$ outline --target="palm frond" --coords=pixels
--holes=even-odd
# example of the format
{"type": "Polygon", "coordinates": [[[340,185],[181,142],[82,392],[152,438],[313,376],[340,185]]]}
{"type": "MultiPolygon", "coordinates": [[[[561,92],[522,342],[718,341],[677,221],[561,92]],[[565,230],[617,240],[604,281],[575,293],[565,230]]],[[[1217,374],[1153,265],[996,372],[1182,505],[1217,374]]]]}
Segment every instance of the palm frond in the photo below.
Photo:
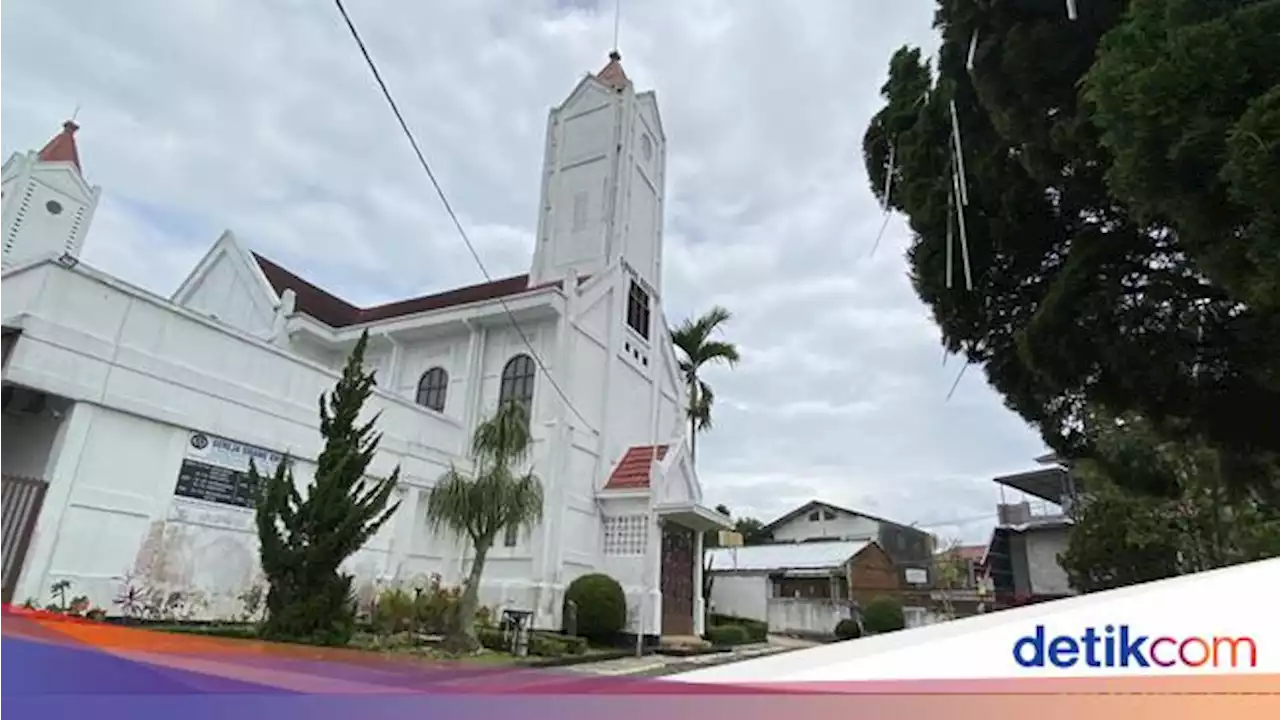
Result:
{"type": "Polygon", "coordinates": [[[474,432],[472,444],[474,467],[470,476],[451,466],[428,494],[427,519],[433,529],[445,528],[457,534],[469,536],[477,546],[490,543],[499,532],[511,526],[525,531],[536,526],[542,519],[544,497],[541,483],[532,472],[517,474],[511,469],[526,461],[532,444],[527,411],[521,404],[504,403],[492,417],[478,425],[474,432]]]}
{"type": "Polygon", "coordinates": [[[731,366],[735,365],[740,359],[739,351],[735,345],[721,341],[708,341],[701,346],[693,360],[696,365],[700,366],[717,361],[725,362],[731,366]]]}
{"type": "Polygon", "coordinates": [[[696,404],[692,405],[689,410],[690,417],[694,422],[696,431],[704,431],[712,428],[712,418],[711,409],[714,402],[714,394],[710,386],[704,381],[698,380],[699,390],[696,404]]]}

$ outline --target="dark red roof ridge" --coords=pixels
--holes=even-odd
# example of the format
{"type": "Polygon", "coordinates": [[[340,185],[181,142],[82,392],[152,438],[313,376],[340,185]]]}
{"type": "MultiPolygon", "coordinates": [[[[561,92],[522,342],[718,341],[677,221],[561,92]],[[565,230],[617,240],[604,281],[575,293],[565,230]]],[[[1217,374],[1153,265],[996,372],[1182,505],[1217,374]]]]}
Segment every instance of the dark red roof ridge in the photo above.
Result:
{"type": "Polygon", "coordinates": [[[558,280],[531,287],[528,273],[363,308],[355,305],[313,284],[256,252],[250,252],[277,295],[291,288],[296,294],[295,310],[311,316],[332,327],[337,328],[384,320],[505,297],[550,287],[561,287],[562,283],[558,280]]]}

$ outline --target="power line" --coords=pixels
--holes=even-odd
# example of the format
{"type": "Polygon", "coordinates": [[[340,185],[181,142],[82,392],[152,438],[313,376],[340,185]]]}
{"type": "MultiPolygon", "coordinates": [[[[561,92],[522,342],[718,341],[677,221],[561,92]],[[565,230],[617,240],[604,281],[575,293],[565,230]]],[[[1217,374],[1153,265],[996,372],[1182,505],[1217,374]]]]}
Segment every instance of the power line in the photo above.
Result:
{"type": "MultiPolygon", "coordinates": [[[[417,141],[381,75],[367,48],[341,0],[334,1],[375,80],[413,150],[419,163],[427,175],[446,211],[486,281],[493,282],[493,277],[489,273],[437,179],[417,141]]],[[[573,404],[544,364],[503,297],[497,297],[498,302],[526,347],[538,368],[545,376],[559,396],[578,418],[588,427],[593,426],[573,404]]]]}
{"type": "Polygon", "coordinates": [[[963,525],[975,523],[979,521],[998,517],[999,512],[989,512],[983,514],[960,518],[951,519],[926,523],[915,523],[913,526],[921,529],[963,525]]]}

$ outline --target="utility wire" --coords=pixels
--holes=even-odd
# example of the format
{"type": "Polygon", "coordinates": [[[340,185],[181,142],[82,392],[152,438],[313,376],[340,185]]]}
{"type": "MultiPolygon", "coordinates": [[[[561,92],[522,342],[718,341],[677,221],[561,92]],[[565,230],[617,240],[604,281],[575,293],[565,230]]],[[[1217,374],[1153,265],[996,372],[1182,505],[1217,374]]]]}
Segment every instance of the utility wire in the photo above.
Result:
{"type": "MultiPolygon", "coordinates": [[[[426,159],[416,138],[412,132],[341,0],[334,1],[375,80],[398,122],[403,133],[409,142],[419,163],[427,175],[446,211],[486,281],[493,282],[493,277],[489,273],[426,159]]],[[[499,303],[539,369],[546,377],[555,391],[578,418],[589,428],[593,424],[575,407],[543,362],[503,297],[497,297],[499,303]]],[[[572,292],[577,288],[568,288],[572,292]]]]}

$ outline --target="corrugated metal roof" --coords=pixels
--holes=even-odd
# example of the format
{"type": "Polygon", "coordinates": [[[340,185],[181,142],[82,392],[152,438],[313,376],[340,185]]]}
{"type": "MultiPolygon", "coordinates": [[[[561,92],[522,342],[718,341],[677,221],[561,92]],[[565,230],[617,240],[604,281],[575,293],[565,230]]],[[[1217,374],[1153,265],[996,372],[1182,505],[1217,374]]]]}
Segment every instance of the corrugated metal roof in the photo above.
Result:
{"type": "Polygon", "coordinates": [[[869,541],[785,543],[749,546],[734,548],[717,548],[709,550],[709,570],[714,571],[762,571],[796,569],[817,569],[838,567],[869,545],[869,541]]]}

